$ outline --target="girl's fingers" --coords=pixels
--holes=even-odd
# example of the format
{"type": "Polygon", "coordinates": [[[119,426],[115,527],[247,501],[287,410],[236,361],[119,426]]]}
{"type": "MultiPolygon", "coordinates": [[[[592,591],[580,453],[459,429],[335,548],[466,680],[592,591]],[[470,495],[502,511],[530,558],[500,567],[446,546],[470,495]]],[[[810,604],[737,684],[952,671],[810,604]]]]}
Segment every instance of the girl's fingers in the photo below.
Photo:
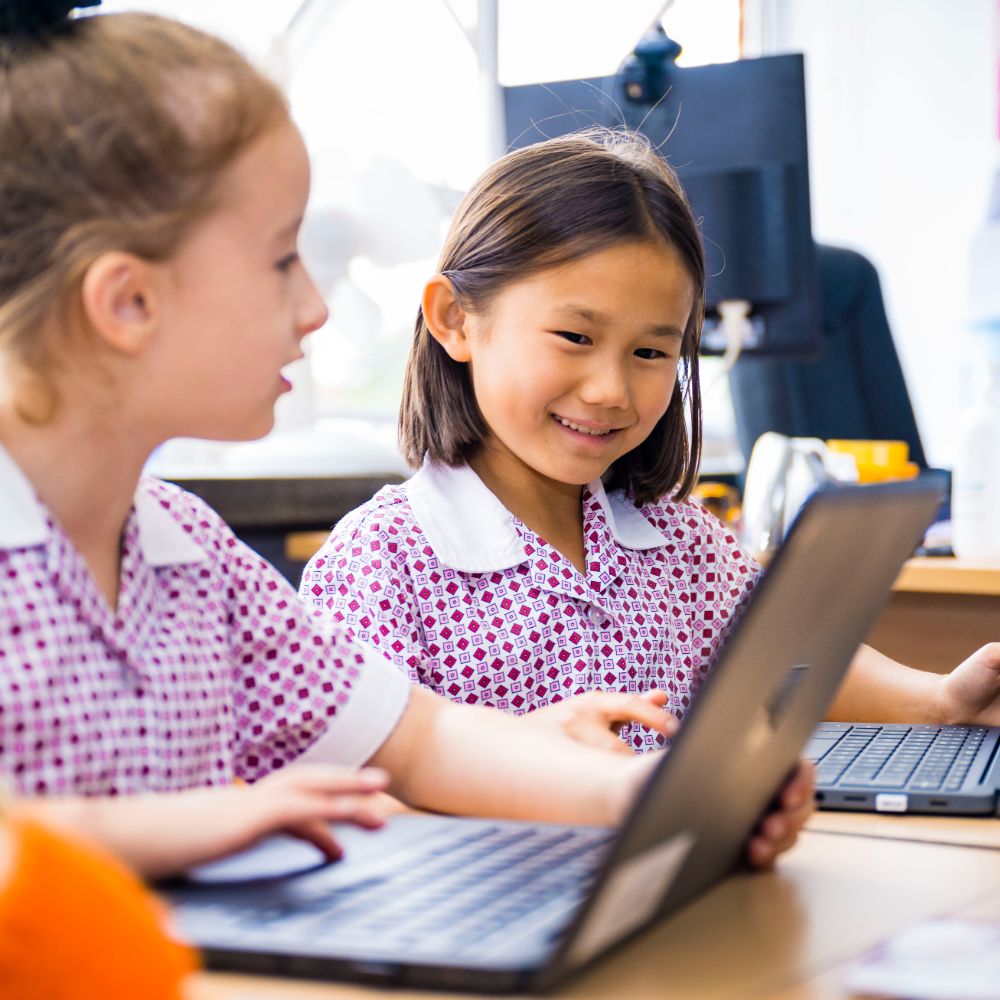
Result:
{"type": "Polygon", "coordinates": [[[324,821],[315,819],[289,825],[283,828],[285,832],[314,845],[321,851],[328,860],[333,861],[338,860],[343,854],[343,850],[324,821]]]}
{"type": "Polygon", "coordinates": [[[786,809],[798,809],[804,804],[811,804],[814,790],[814,780],[815,771],[811,762],[802,760],[794,777],[783,790],[781,797],[781,806],[786,809]]]}
{"type": "Polygon", "coordinates": [[[312,843],[330,859],[335,861],[343,852],[330,828],[331,823],[347,823],[367,829],[376,829],[384,825],[384,816],[376,809],[372,808],[367,798],[347,795],[338,797],[332,801],[319,800],[312,798],[295,803],[293,808],[277,816],[267,833],[286,832],[312,843]]]}
{"type": "Polygon", "coordinates": [[[347,822],[367,828],[376,828],[384,824],[385,818],[376,799],[369,797],[347,795],[337,797],[330,801],[320,802],[315,805],[316,812],[329,822],[347,822]]]}
{"type": "MultiPolygon", "coordinates": [[[[675,734],[679,724],[676,718],[662,709],[660,700],[650,697],[654,692],[650,692],[634,695],[615,694],[601,692],[595,700],[595,709],[606,721],[609,728],[619,729],[627,723],[636,722],[646,726],[669,737],[675,734]]],[[[662,695],[662,691],[654,693],[658,695],[662,695]]]]}
{"type": "Polygon", "coordinates": [[[389,785],[388,773],[378,768],[351,769],[330,764],[303,764],[290,767],[258,782],[258,786],[272,786],[280,784],[286,787],[321,794],[345,794],[384,791],[389,785]]]}
{"type": "Polygon", "coordinates": [[[373,793],[349,794],[328,794],[311,792],[306,794],[297,793],[287,797],[272,797],[267,805],[270,810],[268,826],[270,830],[279,829],[314,821],[326,823],[339,822],[351,823],[369,828],[381,826],[384,821],[383,811],[380,807],[382,801],[373,793]]]}
{"type": "Polygon", "coordinates": [[[614,733],[602,723],[590,723],[570,727],[569,734],[577,741],[604,750],[621,754],[632,755],[633,751],[614,733]]]}
{"type": "Polygon", "coordinates": [[[747,849],[747,858],[752,867],[762,870],[772,867],[776,857],[769,842],[763,838],[755,837],[749,843],[747,849]]]}
{"type": "Polygon", "coordinates": [[[778,842],[771,840],[764,836],[759,835],[754,837],[749,843],[747,849],[747,858],[752,866],[759,869],[767,869],[772,867],[778,856],[791,848],[797,840],[797,831],[794,831],[778,842]]]}

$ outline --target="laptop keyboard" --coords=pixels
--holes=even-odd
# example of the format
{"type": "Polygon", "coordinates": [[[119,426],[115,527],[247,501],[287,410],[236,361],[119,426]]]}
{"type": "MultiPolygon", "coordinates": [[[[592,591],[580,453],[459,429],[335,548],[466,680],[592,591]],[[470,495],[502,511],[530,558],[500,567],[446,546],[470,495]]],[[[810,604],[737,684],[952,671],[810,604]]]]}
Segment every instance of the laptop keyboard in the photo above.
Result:
{"type": "Polygon", "coordinates": [[[962,788],[974,759],[988,732],[985,727],[824,723],[814,733],[804,754],[817,765],[817,786],[826,787],[837,785],[885,790],[932,791],[957,791],[962,788]]]}
{"type": "Polygon", "coordinates": [[[378,870],[370,869],[357,881],[344,885],[335,865],[287,881],[280,895],[258,891],[259,902],[236,907],[206,900],[203,906],[186,899],[182,922],[189,931],[197,932],[195,925],[236,928],[296,939],[335,941],[340,946],[390,939],[394,945],[418,947],[422,942],[449,943],[457,955],[470,946],[502,940],[511,924],[533,926],[576,908],[588,890],[612,834],[607,830],[476,825],[473,829],[436,831],[405,853],[380,859],[378,870]]]}

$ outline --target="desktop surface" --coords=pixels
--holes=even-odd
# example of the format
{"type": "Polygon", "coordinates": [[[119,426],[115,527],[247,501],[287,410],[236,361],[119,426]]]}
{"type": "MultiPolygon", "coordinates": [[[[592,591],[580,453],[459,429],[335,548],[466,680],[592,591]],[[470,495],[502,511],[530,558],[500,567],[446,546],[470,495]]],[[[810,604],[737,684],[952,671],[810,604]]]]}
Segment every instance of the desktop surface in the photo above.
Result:
{"type": "MultiPolygon", "coordinates": [[[[734,875],[674,916],[607,957],[553,995],[591,1000],[627,996],[632,1000],[671,998],[846,998],[844,978],[851,961],[888,936],[931,916],[977,912],[982,918],[1000,920],[1000,850],[860,835],[872,817],[840,815],[841,832],[806,831],[773,873],[734,875]]],[[[196,976],[195,1000],[369,1000],[387,996],[428,1000],[443,993],[378,990],[352,985],[206,973],[196,976]]],[[[985,838],[1000,828],[1000,820],[937,820],[985,838]]]]}

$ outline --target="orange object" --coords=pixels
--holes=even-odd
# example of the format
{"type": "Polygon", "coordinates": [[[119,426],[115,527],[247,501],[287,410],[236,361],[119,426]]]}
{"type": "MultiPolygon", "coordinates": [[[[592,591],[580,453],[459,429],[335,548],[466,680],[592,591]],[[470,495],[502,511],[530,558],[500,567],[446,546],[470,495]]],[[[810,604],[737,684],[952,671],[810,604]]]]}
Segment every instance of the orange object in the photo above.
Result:
{"type": "Polygon", "coordinates": [[[916,478],[919,472],[919,467],[916,463],[909,461],[908,443],[901,441],[859,440],[835,440],[826,441],[827,448],[833,452],[851,454],[855,459],[858,471],[858,482],[865,483],[916,478]]]}
{"type": "Polygon", "coordinates": [[[723,483],[705,480],[696,484],[692,491],[692,498],[725,523],[730,524],[735,523],[739,518],[741,512],[739,492],[733,486],[723,483]]]}
{"type": "Polygon", "coordinates": [[[165,912],[134,875],[92,848],[65,837],[31,820],[11,821],[12,855],[8,880],[0,886],[0,997],[9,1000],[106,1000],[129,997],[145,1000],[180,1000],[182,980],[197,967],[193,952],[170,939],[165,930],[165,912]]]}

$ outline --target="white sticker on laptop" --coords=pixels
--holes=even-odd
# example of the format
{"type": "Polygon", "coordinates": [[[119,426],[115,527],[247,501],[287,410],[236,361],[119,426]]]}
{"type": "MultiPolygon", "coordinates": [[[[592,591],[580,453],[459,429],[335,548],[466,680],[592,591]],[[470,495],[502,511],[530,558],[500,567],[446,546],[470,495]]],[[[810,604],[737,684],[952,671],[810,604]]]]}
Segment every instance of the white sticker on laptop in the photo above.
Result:
{"type": "Polygon", "coordinates": [[[879,812],[891,812],[902,813],[908,811],[908,795],[899,793],[878,793],[875,798],[875,809],[879,812]]]}
{"type": "Polygon", "coordinates": [[[574,964],[583,963],[648,920],[656,911],[669,887],[695,842],[694,834],[685,831],[619,865],[610,875],[570,949],[568,960],[574,964]]]}

